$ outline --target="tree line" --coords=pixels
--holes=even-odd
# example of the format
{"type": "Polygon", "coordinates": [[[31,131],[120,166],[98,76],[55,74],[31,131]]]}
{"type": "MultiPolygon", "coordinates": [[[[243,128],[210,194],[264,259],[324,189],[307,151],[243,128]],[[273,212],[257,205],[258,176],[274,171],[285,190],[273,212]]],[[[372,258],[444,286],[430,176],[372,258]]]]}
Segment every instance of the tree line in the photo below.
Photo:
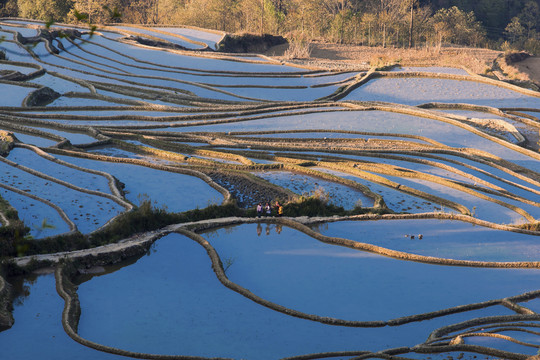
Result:
{"type": "Polygon", "coordinates": [[[232,32],[268,33],[284,35],[295,38],[377,46],[413,47],[418,46],[440,46],[445,43],[473,46],[483,46],[502,49],[519,48],[540,54],[540,0],[0,0],[0,15],[67,22],[74,22],[83,19],[89,23],[106,23],[117,22],[147,24],[189,25],[232,32]]]}

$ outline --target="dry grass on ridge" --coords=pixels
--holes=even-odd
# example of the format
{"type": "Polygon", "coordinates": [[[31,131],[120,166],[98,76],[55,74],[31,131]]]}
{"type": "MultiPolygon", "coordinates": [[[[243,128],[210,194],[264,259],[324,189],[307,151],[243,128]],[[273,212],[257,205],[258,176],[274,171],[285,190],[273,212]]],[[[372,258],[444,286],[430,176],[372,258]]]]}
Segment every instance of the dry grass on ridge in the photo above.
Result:
{"type": "MultiPolygon", "coordinates": [[[[304,60],[311,62],[322,61],[335,61],[340,63],[373,65],[374,64],[382,65],[389,63],[399,63],[404,66],[449,66],[456,67],[465,66],[474,72],[480,74],[485,74],[487,70],[491,69],[494,60],[503,52],[486,49],[465,48],[457,47],[443,47],[439,51],[433,48],[422,48],[414,49],[392,48],[372,47],[356,45],[337,44],[317,42],[312,42],[310,46],[311,48],[311,53],[309,58],[304,60]]],[[[283,45],[269,49],[265,54],[281,58],[287,49],[287,45],[283,45]]]]}

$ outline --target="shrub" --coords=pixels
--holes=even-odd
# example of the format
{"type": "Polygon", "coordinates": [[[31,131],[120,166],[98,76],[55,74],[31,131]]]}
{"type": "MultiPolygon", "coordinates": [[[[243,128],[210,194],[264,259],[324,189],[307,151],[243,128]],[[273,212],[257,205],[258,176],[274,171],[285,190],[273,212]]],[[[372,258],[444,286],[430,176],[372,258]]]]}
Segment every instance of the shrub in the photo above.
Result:
{"type": "Polygon", "coordinates": [[[198,209],[192,210],[182,213],[168,213],[164,208],[160,208],[153,206],[151,200],[143,200],[140,205],[132,211],[121,215],[102,231],[92,234],[89,239],[91,246],[97,246],[115,242],[138,233],[156,230],[172,224],[180,223],[231,216],[242,216],[246,213],[233,204],[223,205],[211,205],[203,209],[198,209]]]}
{"type": "Polygon", "coordinates": [[[287,49],[283,55],[285,59],[305,59],[310,57],[311,53],[311,47],[310,45],[311,41],[307,37],[303,36],[294,36],[288,41],[289,45],[288,49],[287,49]]]}
{"type": "Polygon", "coordinates": [[[10,226],[6,226],[0,227],[0,258],[7,257],[19,256],[25,253],[27,249],[27,245],[25,240],[25,236],[29,233],[30,229],[26,227],[20,222],[13,222],[10,226]]]}
{"type": "Polygon", "coordinates": [[[518,227],[526,230],[535,231],[540,231],[540,222],[533,222],[529,223],[526,223],[518,226],[518,227]]]}
{"type": "Polygon", "coordinates": [[[246,33],[242,34],[226,34],[218,45],[218,51],[222,52],[237,53],[252,53],[264,52],[271,47],[286,43],[286,40],[281,36],[277,36],[266,34],[261,35],[246,33]]]}
{"type": "Polygon", "coordinates": [[[303,216],[321,216],[346,215],[346,212],[343,207],[339,207],[333,204],[329,204],[325,201],[319,198],[315,197],[310,197],[308,198],[302,197],[299,202],[295,202],[284,205],[284,215],[292,217],[303,216]]]}

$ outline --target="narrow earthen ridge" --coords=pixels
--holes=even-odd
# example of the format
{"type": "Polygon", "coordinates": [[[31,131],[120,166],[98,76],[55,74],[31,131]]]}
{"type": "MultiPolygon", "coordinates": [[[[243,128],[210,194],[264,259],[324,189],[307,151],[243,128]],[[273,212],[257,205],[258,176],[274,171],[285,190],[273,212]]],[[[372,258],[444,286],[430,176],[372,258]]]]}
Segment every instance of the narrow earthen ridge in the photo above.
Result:
{"type": "MultiPolygon", "coordinates": [[[[221,260],[213,247],[202,237],[186,229],[190,227],[218,225],[224,219],[218,219],[214,221],[201,222],[171,226],[165,231],[156,232],[153,238],[146,239],[148,245],[164,234],[174,231],[192,239],[204,247],[211,260],[214,272],[223,285],[261,305],[290,316],[297,317],[330,325],[360,327],[372,327],[397,326],[409,323],[487,307],[512,302],[526,301],[540,296],[540,291],[527,293],[508,298],[465,305],[433,312],[409,316],[386,321],[352,321],[307,314],[281,306],[261,298],[252,293],[248,290],[230,281],[226,276],[221,260]]],[[[523,355],[480,346],[465,345],[458,341],[442,345],[432,344],[448,333],[484,324],[503,323],[514,321],[540,320],[540,314],[522,315],[500,316],[476,319],[442,328],[433,332],[427,342],[411,349],[407,348],[392,349],[376,353],[364,352],[328,353],[312,354],[290,358],[295,360],[324,358],[330,356],[341,356],[346,354],[360,358],[390,358],[394,355],[410,352],[423,353],[434,353],[454,351],[463,351],[466,347],[467,351],[495,356],[502,356],[508,359],[526,359],[523,355]]],[[[204,359],[206,358],[177,355],[161,355],[137,353],[106,346],[84,339],[78,335],[77,330],[81,310],[76,289],[71,282],[70,278],[76,274],[76,269],[69,270],[65,265],[59,265],[55,274],[58,292],[65,302],[62,318],[62,323],[67,334],[78,343],[103,352],[143,359],[204,359]]],[[[289,226],[291,221],[287,219],[274,218],[273,221],[289,226]]],[[[244,222],[240,219],[230,218],[229,221],[244,222]]]]}
{"type": "Polygon", "coordinates": [[[326,236],[314,231],[310,228],[295,221],[283,219],[281,223],[290,227],[298,230],[320,241],[331,244],[345,246],[351,248],[370,252],[398,259],[418,262],[430,264],[460,266],[475,267],[498,268],[540,268],[540,262],[499,262],[477,261],[450,259],[412,254],[393,250],[369,244],[346,239],[326,236]]]}
{"type": "Polygon", "coordinates": [[[350,357],[355,356],[349,360],[372,359],[381,359],[398,360],[403,358],[395,357],[395,355],[399,355],[409,353],[412,351],[409,347],[401,347],[399,348],[389,349],[377,352],[363,351],[352,351],[334,352],[330,352],[307,354],[283,358],[280,360],[307,360],[322,359],[340,357],[350,357]]]}
{"type": "MultiPolygon", "coordinates": [[[[384,256],[424,263],[463,266],[505,268],[540,268],[540,262],[498,262],[466,261],[423,256],[406,253],[362,243],[346,239],[327,237],[310,229],[307,225],[312,224],[345,221],[391,220],[418,219],[434,219],[462,221],[499,230],[540,236],[540,232],[518,228],[513,226],[493,223],[464,215],[435,212],[433,213],[405,214],[369,214],[349,216],[281,218],[266,218],[262,221],[256,218],[231,217],[205,220],[194,222],[170,225],[159,230],[138,234],[114,244],[110,244],[94,248],[75,251],[51,254],[35,255],[12,259],[16,265],[24,268],[31,261],[47,264],[51,262],[57,263],[64,259],[83,261],[88,267],[93,266],[93,260],[99,265],[104,265],[118,262],[118,260],[109,263],[106,259],[108,253],[134,252],[129,257],[141,252],[135,249],[143,247],[144,251],[155,241],[171,232],[179,231],[183,228],[196,232],[230,225],[256,223],[278,223],[300,231],[318,240],[331,244],[340,245],[380,254],[384,256]],[[85,258],[91,260],[86,263],[85,258]]],[[[118,259],[115,255],[111,258],[118,259]]]]}
{"type": "Polygon", "coordinates": [[[417,346],[413,347],[413,352],[421,354],[431,354],[451,352],[466,352],[486,355],[489,356],[493,356],[500,359],[515,360],[526,360],[530,358],[529,355],[527,355],[505,351],[493,348],[485,347],[477,345],[462,344],[444,345],[435,346],[422,344],[417,346]]]}
{"type": "MultiPolygon", "coordinates": [[[[214,271],[219,280],[227,287],[237,292],[262,305],[289,315],[323,323],[331,325],[364,327],[396,326],[412,322],[425,320],[454,313],[463,312],[500,304],[504,301],[516,301],[540,297],[540,291],[532,292],[506,299],[492,300],[480,303],[465,305],[428,313],[404,317],[386,321],[352,321],[328,318],[322,318],[318,316],[295,311],[267,301],[258,297],[249,291],[232,282],[227,278],[218,254],[208,242],[201,236],[188,229],[201,224],[202,223],[194,223],[175,228],[176,232],[180,233],[196,241],[205,248],[212,262],[214,271]]],[[[273,218],[271,222],[279,223],[293,228],[300,229],[305,228],[307,234],[311,236],[315,232],[301,224],[295,226],[294,222],[288,219],[280,218],[273,218]]],[[[475,266],[498,267],[497,263],[504,267],[509,263],[470,262],[468,266],[475,266]]],[[[510,263],[519,267],[523,266],[523,263],[510,263]]],[[[341,244],[337,241],[332,243],[340,245],[351,247],[346,244],[341,244]]],[[[333,240],[340,240],[336,238],[331,238],[325,237],[319,234],[321,237],[333,240]]],[[[415,255],[411,255],[414,259],[407,259],[414,261],[415,255]]],[[[327,242],[333,242],[328,239],[327,242]]],[[[447,259],[438,259],[443,261],[447,259]]]]}
{"type": "Polygon", "coordinates": [[[43,75],[48,72],[40,65],[31,63],[16,61],[6,60],[0,60],[0,64],[5,64],[18,66],[23,67],[29,67],[37,70],[28,74],[19,74],[14,78],[9,78],[4,80],[10,80],[19,82],[23,82],[37,78],[43,75]]]}
{"type": "Polygon", "coordinates": [[[139,359],[172,360],[224,360],[224,358],[211,358],[194,356],[176,355],[167,355],[151,354],[129,351],[107,346],[90,341],[79,336],[77,332],[79,319],[81,314],[80,303],[76,292],[76,288],[70,280],[69,271],[63,266],[58,266],[55,271],[56,289],[59,295],[65,302],[64,309],[62,313],[62,324],[65,331],[72,339],[80,344],[99,351],[113,354],[123,356],[139,359]]]}
{"type": "MultiPolygon", "coordinates": [[[[447,338],[452,333],[456,333],[460,331],[465,331],[471,327],[489,326],[505,324],[513,322],[532,321],[540,321],[540,314],[527,315],[523,314],[515,314],[513,315],[489,316],[490,317],[477,318],[450,325],[439,328],[431,333],[426,342],[428,344],[436,342],[447,338]]],[[[514,301],[526,301],[539,296],[539,291],[534,291],[536,292],[526,293],[509,299],[517,299],[514,301]]]]}
{"type": "Polygon", "coordinates": [[[280,360],[310,360],[326,358],[342,357],[361,356],[372,354],[374,354],[368,351],[345,351],[341,352],[335,352],[315,353],[283,358],[280,360]]]}
{"type": "Polygon", "coordinates": [[[43,203],[53,208],[68,225],[70,229],[70,233],[73,233],[77,231],[77,227],[75,224],[59,206],[46,199],[37,196],[6,184],[0,183],[0,188],[3,188],[9,191],[11,191],[23,196],[28,197],[35,200],[43,203]]]}
{"type": "Polygon", "coordinates": [[[117,243],[105,245],[93,248],[73,251],[50,254],[35,255],[11,259],[16,265],[24,268],[28,266],[31,262],[35,264],[57,264],[67,259],[75,261],[85,267],[101,266],[115,264],[124,260],[130,258],[145,254],[153,243],[158,239],[170,233],[166,228],[159,231],[154,231],[132,236],[117,243]]]}
{"type": "Polygon", "coordinates": [[[0,161],[5,163],[13,167],[35,176],[58,184],[79,192],[101,197],[106,198],[110,200],[127,209],[131,209],[132,205],[130,204],[122,198],[119,197],[112,194],[106,193],[100,191],[92,190],[80,187],[73,184],[67,181],[62,180],[27,167],[2,157],[0,157],[0,161]]]}
{"type": "Polygon", "coordinates": [[[10,221],[9,220],[5,215],[4,213],[0,211],[0,227],[4,226],[8,226],[10,225],[10,221]]]}
{"type": "Polygon", "coordinates": [[[143,166],[155,169],[168,171],[197,177],[204,181],[224,196],[223,204],[230,202],[232,198],[229,191],[213,181],[209,176],[199,171],[193,169],[168,166],[157,164],[142,160],[127,158],[120,158],[102,155],[70,150],[54,148],[47,148],[46,151],[53,154],[72,156],[89,159],[112,162],[113,163],[125,163],[143,166]]]}
{"type": "MultiPolygon", "coordinates": [[[[18,147],[30,150],[34,152],[38,155],[49,161],[55,162],[55,163],[84,172],[97,175],[104,177],[108,180],[109,187],[114,196],[120,199],[125,200],[118,188],[116,179],[108,173],[102,171],[84,168],[56,158],[35,146],[21,143],[16,143],[14,147],[18,147]]],[[[126,207],[129,211],[134,207],[126,201],[123,201],[122,206],[126,207]]]]}

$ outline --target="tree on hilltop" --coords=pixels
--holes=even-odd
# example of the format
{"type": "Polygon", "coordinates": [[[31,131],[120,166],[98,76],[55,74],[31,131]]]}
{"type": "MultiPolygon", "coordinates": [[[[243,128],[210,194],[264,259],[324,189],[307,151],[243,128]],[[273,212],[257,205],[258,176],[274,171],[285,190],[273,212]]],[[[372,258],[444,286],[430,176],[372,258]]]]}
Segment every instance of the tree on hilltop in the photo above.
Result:
{"type": "Polygon", "coordinates": [[[17,0],[18,14],[21,17],[47,21],[51,20],[60,21],[66,21],[67,15],[73,7],[73,2],[70,0],[17,0]]]}

